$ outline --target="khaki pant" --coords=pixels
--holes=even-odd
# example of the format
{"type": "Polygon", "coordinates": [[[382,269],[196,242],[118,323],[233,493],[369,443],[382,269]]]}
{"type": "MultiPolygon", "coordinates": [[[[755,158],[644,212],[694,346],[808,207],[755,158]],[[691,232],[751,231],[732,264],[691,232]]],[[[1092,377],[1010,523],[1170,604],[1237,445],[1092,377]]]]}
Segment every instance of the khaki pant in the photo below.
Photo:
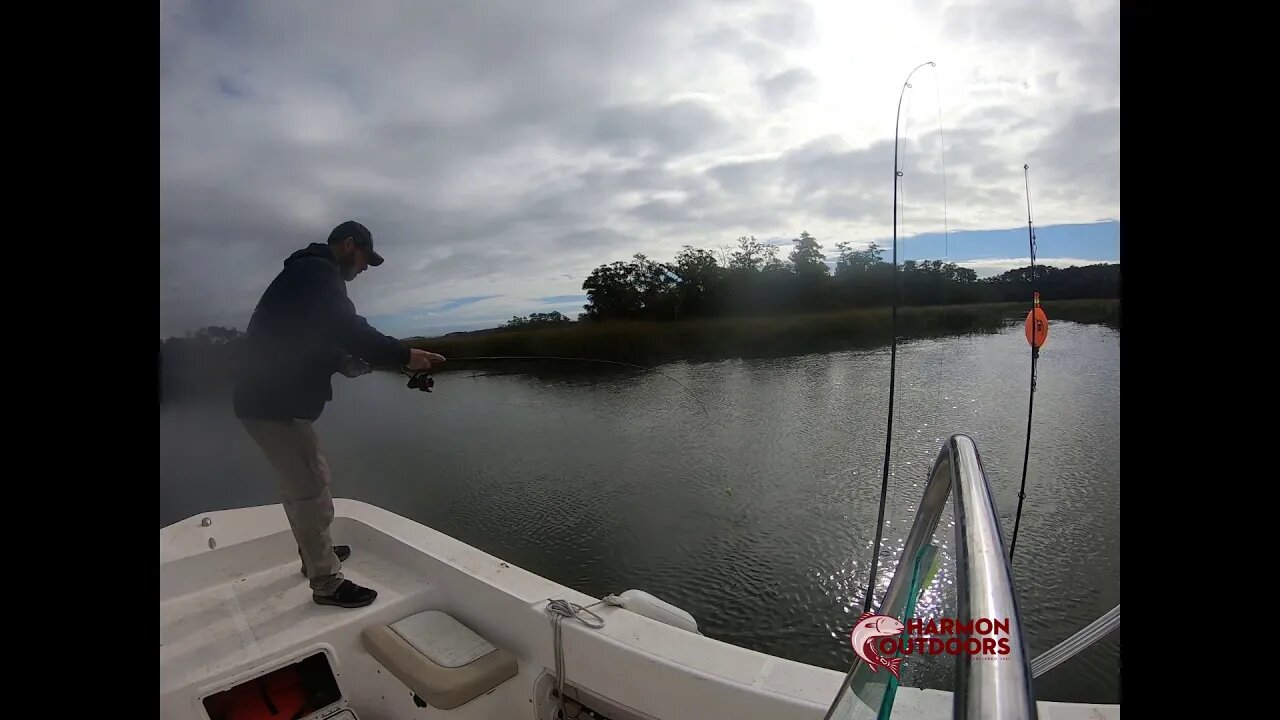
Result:
{"type": "Polygon", "coordinates": [[[330,531],[334,510],[330,488],[330,475],[327,463],[320,451],[318,439],[311,422],[297,419],[285,422],[242,419],[242,424],[264,453],[276,471],[283,505],[313,592],[322,595],[332,594],[342,582],[341,563],[334,551],[330,531]]]}

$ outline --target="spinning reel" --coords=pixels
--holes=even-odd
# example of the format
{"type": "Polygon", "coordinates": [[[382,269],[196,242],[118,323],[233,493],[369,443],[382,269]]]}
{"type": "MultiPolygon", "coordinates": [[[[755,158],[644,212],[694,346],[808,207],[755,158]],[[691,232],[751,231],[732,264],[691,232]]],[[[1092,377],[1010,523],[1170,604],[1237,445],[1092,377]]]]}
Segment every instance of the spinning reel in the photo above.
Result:
{"type": "MultiPolygon", "coordinates": [[[[360,358],[349,355],[344,355],[338,369],[344,376],[352,378],[371,373],[373,369],[369,363],[360,358]]],[[[417,389],[424,392],[431,392],[435,382],[428,371],[412,371],[402,367],[401,372],[409,377],[407,387],[411,389],[417,389]]]]}

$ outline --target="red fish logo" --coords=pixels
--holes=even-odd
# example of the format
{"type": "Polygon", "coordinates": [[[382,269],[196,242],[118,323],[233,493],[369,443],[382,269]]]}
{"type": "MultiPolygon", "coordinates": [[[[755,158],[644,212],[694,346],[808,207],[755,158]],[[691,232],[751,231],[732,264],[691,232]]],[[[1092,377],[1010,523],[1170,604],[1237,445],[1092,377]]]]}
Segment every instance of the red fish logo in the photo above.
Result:
{"type": "Polygon", "coordinates": [[[899,673],[901,658],[885,659],[875,651],[875,642],[881,638],[899,636],[904,630],[904,624],[892,617],[866,612],[860,616],[851,633],[851,644],[856,654],[868,664],[873,672],[878,672],[878,667],[884,667],[900,682],[899,673]]]}

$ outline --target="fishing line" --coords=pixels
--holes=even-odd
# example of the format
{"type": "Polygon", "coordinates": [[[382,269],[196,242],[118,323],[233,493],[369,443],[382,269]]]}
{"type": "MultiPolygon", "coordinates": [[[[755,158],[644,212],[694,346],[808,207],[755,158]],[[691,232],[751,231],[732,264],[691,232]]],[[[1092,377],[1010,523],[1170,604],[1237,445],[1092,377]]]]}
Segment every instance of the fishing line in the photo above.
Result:
{"type": "Polygon", "coordinates": [[[939,141],[939,146],[941,157],[942,171],[944,222],[944,260],[949,261],[949,232],[947,202],[947,193],[945,151],[945,139],[942,118],[942,108],[940,98],[940,80],[935,64],[934,69],[935,87],[938,111],[939,141]]]}
{"type": "MultiPolygon", "coordinates": [[[[943,204],[944,241],[944,255],[943,262],[944,266],[950,264],[949,247],[949,230],[947,196],[947,180],[945,154],[945,138],[940,95],[940,78],[935,64],[933,71],[935,78],[935,96],[937,105],[938,117],[939,152],[941,157],[943,204]]],[[[934,364],[932,376],[933,386],[932,396],[936,398],[940,393],[942,370],[946,359],[941,359],[938,363],[934,364]]],[[[941,443],[942,438],[938,437],[935,442],[941,443]]],[[[950,400],[948,396],[944,396],[944,400],[950,400]]]]}
{"type": "MultiPolygon", "coordinates": [[[[680,386],[699,406],[702,411],[709,417],[709,412],[704,402],[691,390],[677,379],[658,369],[625,362],[602,359],[578,357],[548,356],[469,356],[447,358],[447,362],[480,361],[518,361],[543,360],[585,362],[622,366],[656,373],[665,377],[680,386]]],[[[402,373],[412,378],[416,375],[406,372],[402,368],[402,373]]],[[[417,372],[418,376],[426,374],[417,372]]]]}

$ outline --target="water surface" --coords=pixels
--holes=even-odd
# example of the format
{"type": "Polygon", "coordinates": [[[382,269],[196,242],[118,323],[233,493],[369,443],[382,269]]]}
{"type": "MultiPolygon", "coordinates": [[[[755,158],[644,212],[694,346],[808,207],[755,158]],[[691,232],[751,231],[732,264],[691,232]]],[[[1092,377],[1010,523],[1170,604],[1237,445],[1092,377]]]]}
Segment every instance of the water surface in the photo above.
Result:
{"type": "MultiPolygon", "coordinates": [[[[662,374],[623,371],[479,377],[460,372],[441,374],[431,395],[408,389],[397,376],[334,377],[335,398],[317,425],[333,473],[334,493],[386,507],[538,574],[597,597],[638,587],[692,612],[703,633],[723,641],[844,672],[853,660],[847,633],[862,606],[880,491],[888,395],[889,350],[884,350],[822,354],[780,359],[667,364],[660,368],[696,392],[708,413],[662,374]]],[[[1040,359],[1026,497],[1013,567],[1032,658],[1048,649],[1119,603],[1119,333],[1106,327],[1057,322],[1040,359]]],[[[899,345],[893,443],[882,568],[895,562],[936,454],[949,433],[973,436],[991,480],[1007,538],[1013,528],[1026,434],[1030,355],[1020,325],[1001,333],[921,341],[899,345]]],[[[278,502],[271,471],[232,416],[227,395],[167,402],[160,410],[161,526],[206,510],[278,502]]],[[[1119,702],[1119,631],[1035,682],[1041,700],[1119,702]]],[[[946,564],[922,611],[954,613],[953,573],[946,564]]],[[[907,683],[950,688],[949,666],[907,665],[907,683]]],[[[937,537],[950,548],[949,512],[937,537]]]]}

